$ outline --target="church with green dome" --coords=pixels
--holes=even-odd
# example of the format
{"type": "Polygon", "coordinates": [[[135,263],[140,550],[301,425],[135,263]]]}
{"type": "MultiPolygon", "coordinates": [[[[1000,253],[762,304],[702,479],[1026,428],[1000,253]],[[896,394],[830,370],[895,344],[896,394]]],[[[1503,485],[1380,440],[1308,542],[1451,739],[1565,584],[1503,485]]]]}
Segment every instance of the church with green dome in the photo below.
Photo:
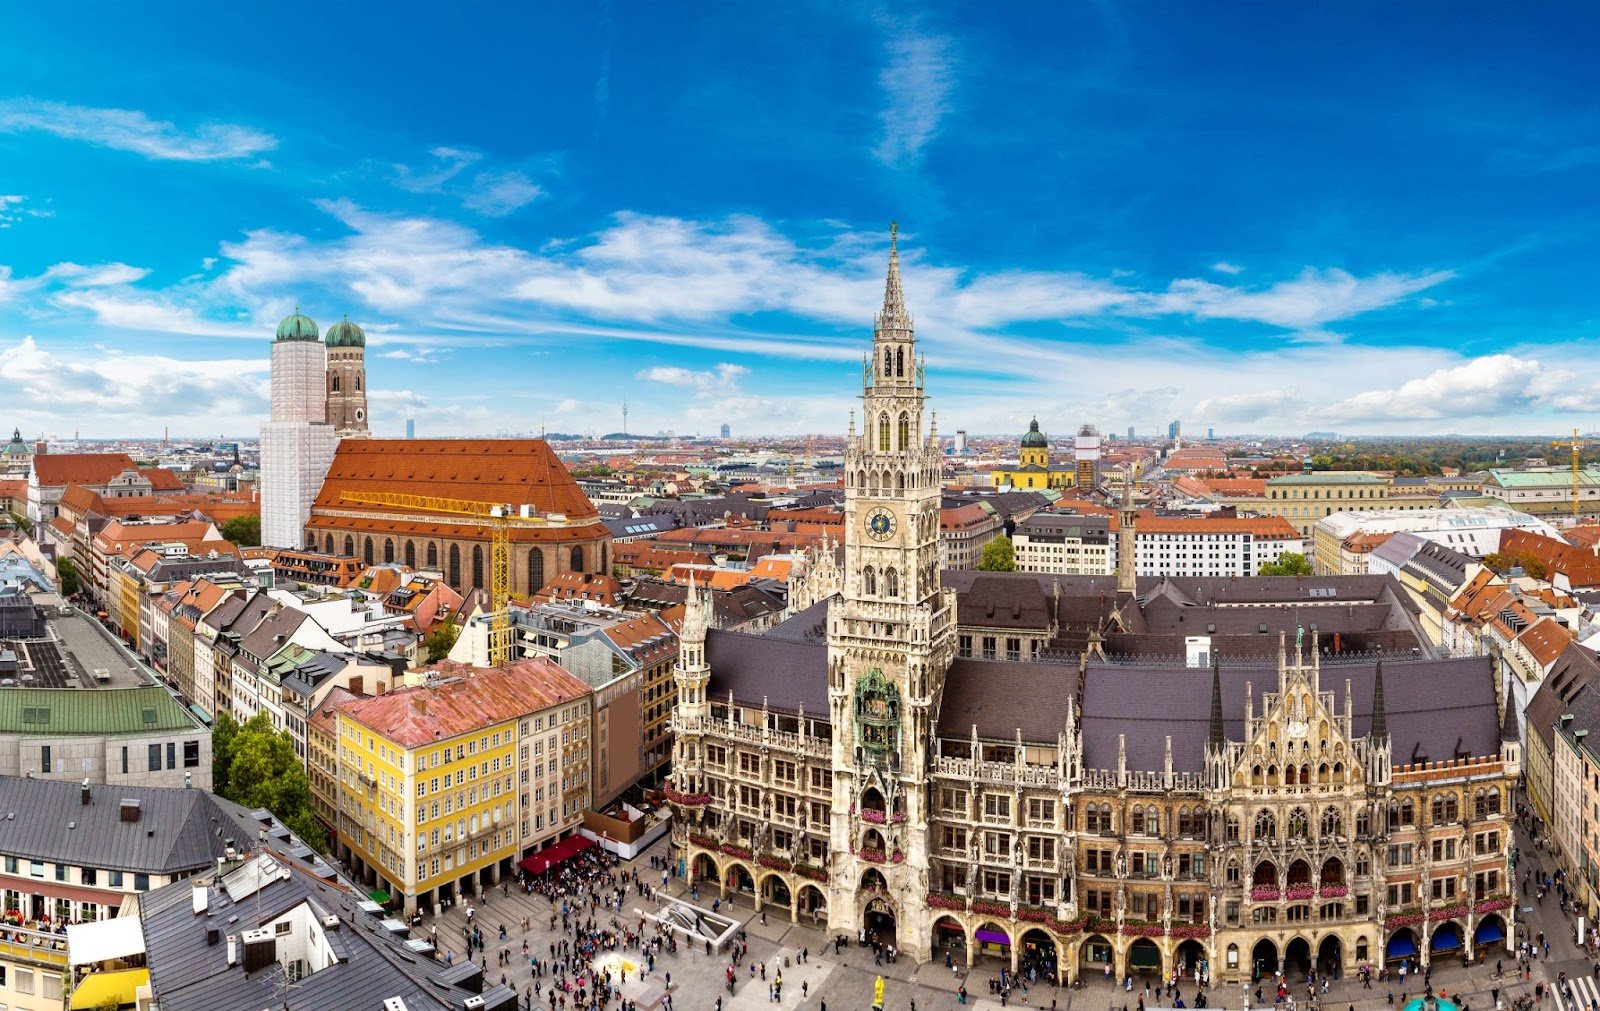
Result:
{"type": "Polygon", "coordinates": [[[1020,490],[1064,489],[1074,487],[1077,480],[1076,466],[1052,464],[1048,437],[1042,432],[1036,417],[1031,420],[1030,428],[1020,441],[1018,464],[1014,467],[997,469],[990,474],[994,487],[1010,487],[1020,490]]]}

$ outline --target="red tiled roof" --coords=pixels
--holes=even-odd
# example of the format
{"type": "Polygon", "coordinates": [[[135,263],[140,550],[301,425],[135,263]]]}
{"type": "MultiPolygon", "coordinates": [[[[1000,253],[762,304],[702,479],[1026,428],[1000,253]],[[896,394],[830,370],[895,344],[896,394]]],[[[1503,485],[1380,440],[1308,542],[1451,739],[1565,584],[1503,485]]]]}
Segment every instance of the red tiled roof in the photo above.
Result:
{"type": "Polygon", "coordinates": [[[939,526],[941,530],[962,530],[997,521],[995,515],[980,504],[974,503],[947,509],[941,509],[940,513],[939,526]]]}
{"type": "Polygon", "coordinates": [[[85,453],[63,454],[47,453],[33,457],[33,468],[40,487],[54,487],[72,484],[102,484],[124,471],[134,468],[133,460],[125,453],[85,453]]]}
{"type": "Polygon", "coordinates": [[[533,596],[541,600],[586,600],[598,602],[607,606],[618,606],[622,587],[620,581],[608,575],[567,571],[559,574],[533,596]]]}
{"type": "Polygon", "coordinates": [[[146,467],[138,469],[140,474],[149,481],[154,492],[182,492],[185,487],[178,475],[163,467],[146,467]]]}
{"type": "Polygon", "coordinates": [[[1553,618],[1547,617],[1525,630],[1518,638],[1527,648],[1541,668],[1548,669],[1574,637],[1562,624],[1553,618]]]}
{"type": "Polygon", "coordinates": [[[414,748],[479,730],[590,695],[590,688],[547,657],[520,660],[506,667],[491,670],[445,660],[427,669],[445,680],[426,685],[399,689],[380,696],[351,701],[339,710],[341,716],[356,722],[402,747],[414,748]]]}
{"type": "Polygon", "coordinates": [[[545,441],[528,439],[464,440],[349,439],[341,442],[312,511],[358,508],[364,512],[390,512],[405,516],[409,511],[392,507],[353,506],[342,501],[343,493],[361,494],[371,492],[432,495],[516,506],[530,505],[542,513],[562,513],[572,520],[597,518],[599,514],[545,441]]]}
{"type": "Polygon", "coordinates": [[[1573,588],[1600,586],[1600,557],[1589,551],[1556,539],[1542,536],[1517,528],[1506,528],[1501,533],[1500,552],[1505,555],[1530,555],[1547,565],[1549,578],[1553,579],[1558,574],[1564,574],[1573,588]]]}

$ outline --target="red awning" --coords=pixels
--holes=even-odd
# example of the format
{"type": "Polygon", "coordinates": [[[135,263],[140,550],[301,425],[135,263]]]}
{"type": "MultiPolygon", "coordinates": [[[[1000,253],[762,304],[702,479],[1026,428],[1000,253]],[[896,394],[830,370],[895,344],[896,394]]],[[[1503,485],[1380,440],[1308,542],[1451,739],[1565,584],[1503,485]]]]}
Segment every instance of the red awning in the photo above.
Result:
{"type": "Polygon", "coordinates": [[[543,873],[590,848],[596,844],[593,840],[581,835],[575,835],[558,842],[520,861],[518,866],[525,871],[535,875],[543,873]]]}

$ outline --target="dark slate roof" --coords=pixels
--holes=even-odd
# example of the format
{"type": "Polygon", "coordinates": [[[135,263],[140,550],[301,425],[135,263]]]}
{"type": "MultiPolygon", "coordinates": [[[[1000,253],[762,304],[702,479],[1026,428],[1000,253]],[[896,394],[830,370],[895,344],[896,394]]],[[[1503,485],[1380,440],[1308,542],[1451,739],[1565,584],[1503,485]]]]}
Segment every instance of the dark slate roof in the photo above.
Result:
{"type": "Polygon", "coordinates": [[[966,592],[958,594],[957,621],[960,626],[1038,630],[1048,629],[1051,620],[1050,607],[1044,587],[1035,579],[1017,579],[1008,575],[983,572],[978,574],[969,584],[966,592]]]}
{"type": "Polygon", "coordinates": [[[1428,542],[1421,547],[1403,568],[1416,572],[1435,586],[1451,594],[1466,582],[1466,570],[1471,561],[1469,557],[1446,545],[1435,542],[1428,542]]]}
{"type": "MultiPolygon", "coordinates": [[[[1175,771],[1194,772],[1202,770],[1209,715],[1210,668],[1091,663],[1086,672],[1082,707],[1084,759],[1087,768],[1115,769],[1119,734],[1125,734],[1128,768],[1140,770],[1163,769],[1165,736],[1172,735],[1175,771]]],[[[1385,706],[1394,764],[1398,767],[1425,758],[1434,762],[1454,758],[1458,750],[1481,757],[1500,753],[1500,722],[1490,658],[1470,657],[1457,659],[1389,662],[1384,665],[1385,706]]],[[[1278,675],[1274,669],[1227,666],[1225,660],[1221,672],[1225,734],[1230,741],[1244,740],[1243,722],[1246,684],[1252,684],[1256,712],[1261,712],[1264,692],[1278,690],[1278,675]]],[[[1355,733],[1359,737],[1369,732],[1375,668],[1372,664],[1325,665],[1320,676],[1321,688],[1334,694],[1336,715],[1344,711],[1345,679],[1352,681],[1355,733]]]]}
{"type": "Polygon", "coordinates": [[[975,725],[979,738],[1014,740],[1019,731],[1024,741],[1053,745],[1067,725],[1070,699],[1076,692],[1077,669],[1074,665],[968,659],[956,659],[952,665],[946,680],[938,718],[938,734],[948,737],[969,738],[975,725]]]}
{"type": "Polygon", "coordinates": [[[800,642],[819,643],[826,644],[828,609],[833,597],[820,601],[790,616],[783,621],[769,628],[765,633],[766,637],[800,642]]]}
{"type": "Polygon", "coordinates": [[[730,691],[737,702],[758,707],[765,701],[768,709],[796,713],[802,705],[808,717],[826,720],[829,714],[827,691],[827,648],[825,644],[769,636],[712,630],[707,633],[706,654],[711,671],[707,700],[716,703],[726,700],[730,691]]]}
{"type": "Polygon", "coordinates": [[[1541,737],[1547,748],[1553,744],[1553,726],[1581,694],[1595,694],[1591,684],[1600,674],[1600,663],[1590,651],[1575,641],[1565,647],[1527,706],[1525,714],[1526,726],[1541,737]]]}
{"type": "Polygon", "coordinates": [[[252,828],[242,824],[206,791],[196,789],[90,785],[91,804],[81,804],[81,784],[68,781],[0,776],[0,850],[11,856],[63,864],[163,875],[185,875],[206,869],[225,853],[228,838],[242,845],[251,837],[252,828]],[[125,798],[140,802],[139,821],[121,821],[121,802],[125,798]]]}
{"type": "MultiPolygon", "coordinates": [[[[436,978],[444,966],[412,953],[386,929],[374,929],[373,917],[358,908],[359,896],[342,887],[294,869],[242,894],[236,902],[222,886],[210,889],[208,914],[198,917],[192,910],[193,883],[181,881],[142,896],[139,909],[155,999],[165,1011],[200,1011],[278,1007],[282,1002],[282,974],[276,962],[247,975],[241,965],[227,966],[227,941],[207,945],[206,926],[209,922],[227,936],[256,928],[308,902],[320,914],[338,915],[342,924],[328,936],[338,962],[303,978],[293,992],[294,1007],[351,1011],[380,1008],[386,998],[402,997],[409,1011],[449,1011],[461,1008],[470,991],[441,983],[436,978]]],[[[506,995],[501,991],[490,1007],[504,1008],[506,995]]]]}

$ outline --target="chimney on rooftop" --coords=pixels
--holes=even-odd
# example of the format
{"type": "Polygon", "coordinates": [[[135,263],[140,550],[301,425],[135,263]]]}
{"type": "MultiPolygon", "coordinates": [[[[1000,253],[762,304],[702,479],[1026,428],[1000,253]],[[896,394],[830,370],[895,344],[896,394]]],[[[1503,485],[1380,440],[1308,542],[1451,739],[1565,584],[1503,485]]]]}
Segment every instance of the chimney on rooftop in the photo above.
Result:
{"type": "Polygon", "coordinates": [[[88,807],[92,801],[92,792],[89,778],[85,778],[81,785],[81,804],[88,807]]]}

